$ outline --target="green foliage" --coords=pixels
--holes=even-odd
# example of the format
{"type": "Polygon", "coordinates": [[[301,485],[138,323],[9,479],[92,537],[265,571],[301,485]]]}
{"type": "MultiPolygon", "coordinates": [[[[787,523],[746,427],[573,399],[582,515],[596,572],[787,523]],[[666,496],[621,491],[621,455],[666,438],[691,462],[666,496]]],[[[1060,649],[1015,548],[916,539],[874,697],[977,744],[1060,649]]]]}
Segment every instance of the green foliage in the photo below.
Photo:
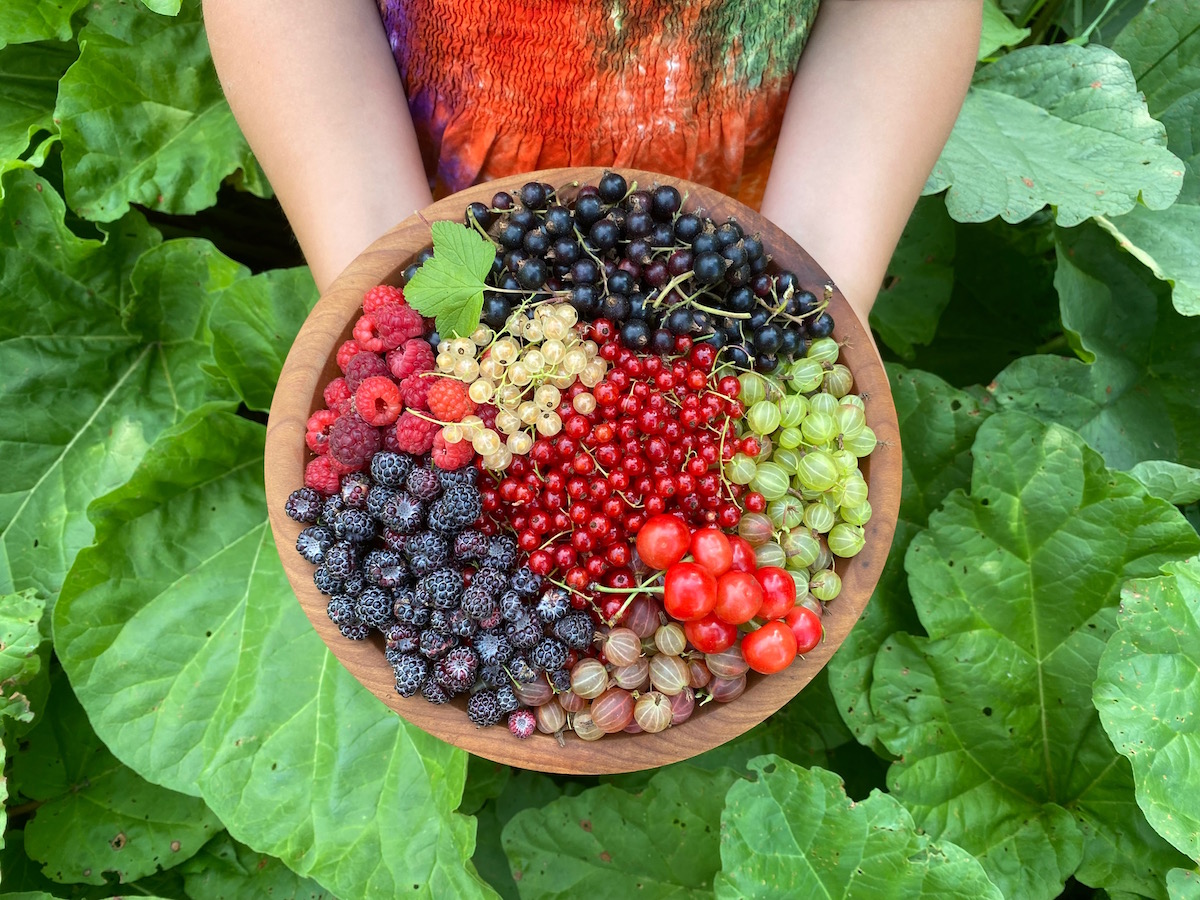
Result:
{"type": "Polygon", "coordinates": [[[1001,895],[972,855],[949,842],[935,843],[917,830],[908,811],[892,797],[876,792],[859,804],[850,803],[836,774],[818,768],[806,770],[778,757],[765,756],[750,763],[758,778],[734,784],[721,820],[721,871],[716,884],[717,898],[756,896],[784,897],[901,898],[981,898],[1000,900],[1001,895]]]}
{"type": "Polygon", "coordinates": [[[431,225],[434,257],[422,266],[406,286],[405,299],[426,317],[436,317],[436,327],[440,335],[467,337],[477,328],[483,301],[484,281],[495,257],[495,247],[473,230],[453,222],[441,221],[431,225]]]}
{"type": "Polygon", "coordinates": [[[1200,688],[1195,677],[1200,665],[1200,562],[1194,560],[1164,566],[1165,576],[1130,582],[1122,592],[1118,628],[1102,654],[1093,694],[1104,728],[1117,750],[1131,762],[1138,803],[1151,824],[1178,849],[1194,860],[1200,859],[1200,799],[1193,790],[1179,790],[1178,773],[1188,772],[1200,748],[1200,725],[1196,722],[1200,704],[1200,688]]]}
{"type": "MultiPolygon", "coordinates": [[[[484,896],[827,896],[1198,897],[1194,676],[1200,657],[1196,563],[1180,563],[1200,547],[1200,318],[1200,257],[1200,10],[1189,0],[986,0],[978,70],[957,127],[901,240],[871,319],[883,347],[905,363],[888,367],[903,443],[903,498],[893,550],[866,613],[827,668],[797,699],[738,739],[679,765],[602,779],[554,778],[473,759],[402,722],[355,682],[315,636],[282,575],[263,504],[263,426],[283,358],[316,297],[256,164],[223,98],[207,49],[198,0],[7,0],[0,11],[0,443],[7,476],[0,488],[0,743],[6,755],[0,895],[44,898],[484,896]]],[[[434,225],[435,258],[405,290],[445,335],[474,330],[493,247],[458,224],[434,225]]]]}
{"type": "Polygon", "coordinates": [[[502,840],[523,898],[570,898],[591,885],[603,883],[611,896],[702,898],[712,895],[712,880],[722,862],[719,855],[720,823],[726,790],[739,778],[732,770],[719,769],[709,773],[683,764],[655,775],[639,796],[605,784],[573,797],[560,798],[538,810],[528,809],[518,814],[505,826],[502,840]]]}
{"type": "Polygon", "coordinates": [[[51,704],[40,724],[29,735],[27,748],[15,758],[11,777],[21,798],[40,803],[36,816],[24,828],[25,849],[30,857],[42,863],[44,873],[57,882],[103,885],[109,873],[121,882],[130,882],[189,860],[221,826],[219,821],[201,800],[152,784],[118,761],[90,728],[87,716],[63,677],[58,678],[51,693],[51,704]]]}
{"type": "Polygon", "coordinates": [[[1151,114],[1166,126],[1169,148],[1186,163],[1184,186],[1177,202],[1166,210],[1152,210],[1138,205],[1127,215],[1100,222],[1159,278],[1172,283],[1174,306],[1184,315],[1200,315],[1200,254],[1196,253],[1197,236],[1200,232],[1200,91],[1200,7],[1189,0],[1159,0],[1145,8],[1117,37],[1113,47],[1129,61],[1151,114]]]}
{"type": "Polygon", "coordinates": [[[985,221],[999,215],[1007,222],[1021,222],[1049,203],[1060,225],[1075,225],[1094,215],[1127,213],[1139,199],[1154,210],[1169,207],[1182,185],[1182,164],[1166,147],[1165,129],[1148,113],[1127,62],[1115,52],[1096,46],[1061,45],[1022,48],[981,69],[975,77],[954,130],[925,188],[928,194],[950,189],[946,198],[951,215],[959,221],[985,221]]]}
{"type": "Polygon", "coordinates": [[[287,861],[297,873],[314,878],[337,895],[353,896],[365,886],[386,895],[411,890],[434,896],[476,896],[483,891],[464,863],[473,848],[473,823],[456,813],[465,773],[465,756],[392,715],[338,663],[316,636],[288,588],[267,524],[262,481],[263,428],[218,407],[206,407],[160,437],[126,485],[98,500],[91,508],[97,543],[80,554],[54,612],[56,649],[99,734],[124,761],[168,787],[203,797],[237,839],[287,861]],[[345,817],[346,804],[361,804],[371,815],[345,817]]]}
{"type": "Polygon", "coordinates": [[[1179,317],[1173,310],[1167,288],[1129,256],[1114,253],[1105,235],[1093,225],[1057,233],[1057,269],[1055,284],[1059,293],[1063,327],[1083,360],[1045,354],[1018,359],[997,376],[992,390],[1000,408],[1018,409],[1077,430],[1115,468],[1125,469],[1143,460],[1164,459],[1190,465],[1200,465],[1200,397],[1195,382],[1200,366],[1200,319],[1179,317]]]}
{"type": "Polygon", "coordinates": [[[80,57],[60,81],[55,117],[62,130],[64,175],[67,196],[76,214],[101,223],[119,219],[133,202],[161,212],[192,213],[213,205],[221,180],[240,171],[242,184],[263,196],[269,191],[224,98],[209,55],[198,0],[190,0],[176,18],[165,18],[125,0],[100,0],[89,8],[87,23],[79,33],[80,57]]]}
{"type": "Polygon", "coordinates": [[[1200,539],[1170,504],[1148,496],[1133,478],[1113,471],[1071,431],[1011,412],[985,421],[976,437],[970,494],[954,491],[909,548],[905,559],[914,602],[928,638],[897,634],[883,644],[876,658],[871,704],[883,721],[879,737],[900,760],[893,765],[888,785],[930,835],[954,841],[976,855],[1006,896],[1053,897],[1071,874],[1094,886],[1161,896],[1161,877],[1180,860],[1146,827],[1133,797],[1131,775],[1096,724],[1089,691],[1104,643],[1115,626],[1117,594],[1123,579],[1155,573],[1162,563],[1200,550],[1200,539]]]}

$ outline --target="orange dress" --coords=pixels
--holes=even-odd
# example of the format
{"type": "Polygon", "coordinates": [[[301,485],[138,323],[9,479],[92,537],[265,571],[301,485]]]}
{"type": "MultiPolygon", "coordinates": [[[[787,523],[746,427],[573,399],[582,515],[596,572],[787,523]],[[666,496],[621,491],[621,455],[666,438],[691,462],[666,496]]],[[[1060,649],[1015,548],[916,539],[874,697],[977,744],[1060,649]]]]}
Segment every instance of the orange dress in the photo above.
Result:
{"type": "Polygon", "coordinates": [[[662,172],[706,184],[757,208],[761,200],[793,75],[815,18],[818,0],[377,0],[402,79],[434,194],[440,197],[480,181],[536,169],[574,165],[626,166],[662,172]]]}

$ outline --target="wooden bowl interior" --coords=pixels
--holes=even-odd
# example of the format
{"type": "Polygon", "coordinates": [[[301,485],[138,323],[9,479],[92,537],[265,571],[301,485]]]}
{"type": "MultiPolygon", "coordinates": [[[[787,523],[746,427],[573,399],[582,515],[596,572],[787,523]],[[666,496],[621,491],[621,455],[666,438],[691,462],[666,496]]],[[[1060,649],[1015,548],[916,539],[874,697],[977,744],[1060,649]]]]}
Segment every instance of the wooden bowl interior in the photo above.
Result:
{"type": "MultiPolygon", "coordinates": [[[[293,550],[301,526],[283,514],[285,498],[301,484],[309,455],[304,440],[305,424],[311,413],[324,407],[323,386],[341,374],[334,359],[337,347],[350,337],[366,290],[378,283],[401,284],[401,273],[430,242],[428,223],[445,219],[461,221],[466,204],[478,200],[487,203],[498,190],[514,191],[531,179],[559,186],[596,183],[604,168],[546,170],[481,184],[438,202],[401,223],[358,257],[321,298],[291,347],[270,410],[265,458],[266,489],[272,530],[287,576],[307,616],[330,649],[360,682],[405,719],[445,741],[496,762],[548,772],[572,774],[605,774],[655,767],[691,757],[742,734],[790,701],[822,668],[858,620],[878,580],[890,548],[898,514],[901,479],[901,458],[896,415],[884,369],[864,327],[836,288],[829,304],[836,323],[834,336],[842,345],[842,360],[855,375],[855,391],[864,395],[867,421],[880,440],[876,451],[860,465],[868,483],[873,515],[865,527],[867,545],[857,557],[835,561],[843,586],[840,596],[826,607],[824,642],[784,672],[767,678],[750,672],[745,693],[733,703],[700,705],[688,721],[658,734],[615,734],[591,744],[568,732],[562,747],[554,737],[538,733],[522,742],[501,726],[479,729],[468,720],[462,696],[446,706],[433,706],[420,697],[405,699],[396,694],[392,670],[383,657],[383,637],[376,631],[367,642],[345,640],[326,614],[327,599],[312,583],[313,568],[293,550]]],[[[658,183],[674,184],[685,196],[685,210],[701,210],[719,222],[734,215],[748,233],[760,232],[778,267],[795,270],[804,286],[819,295],[829,280],[823,270],[781,230],[749,208],[699,185],[654,173],[620,169],[626,177],[644,187],[658,183]]]]}

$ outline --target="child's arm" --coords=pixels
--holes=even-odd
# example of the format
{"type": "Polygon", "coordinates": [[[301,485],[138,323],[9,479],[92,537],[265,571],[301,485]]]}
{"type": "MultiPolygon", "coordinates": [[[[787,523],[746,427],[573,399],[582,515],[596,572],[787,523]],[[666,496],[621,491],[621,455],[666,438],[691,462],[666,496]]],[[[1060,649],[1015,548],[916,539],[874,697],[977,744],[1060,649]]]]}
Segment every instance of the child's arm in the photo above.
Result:
{"type": "Polygon", "coordinates": [[[830,275],[865,322],[899,237],[956,119],[974,69],[980,33],[981,3],[976,0],[824,0],[794,82],[761,211],[803,245],[830,275]]]}
{"type": "Polygon", "coordinates": [[[270,181],[310,265],[318,287],[324,289],[361,250],[403,218],[432,201],[404,93],[377,9],[371,0],[204,0],[205,25],[214,61],[233,112],[270,181]]]}

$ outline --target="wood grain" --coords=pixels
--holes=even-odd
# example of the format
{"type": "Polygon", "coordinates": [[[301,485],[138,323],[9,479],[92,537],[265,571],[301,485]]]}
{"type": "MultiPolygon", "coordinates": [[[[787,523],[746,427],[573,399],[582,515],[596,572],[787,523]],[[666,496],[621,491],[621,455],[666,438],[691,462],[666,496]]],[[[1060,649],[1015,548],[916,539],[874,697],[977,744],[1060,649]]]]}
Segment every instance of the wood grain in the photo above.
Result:
{"type": "MultiPolygon", "coordinates": [[[[366,290],[379,283],[399,284],[402,271],[430,241],[429,222],[462,219],[465,206],[476,199],[487,204],[498,189],[514,191],[531,179],[561,187],[568,198],[573,184],[596,184],[604,168],[548,169],[486,183],[444,199],[401,222],[358,257],[321,298],[303,326],[285,362],[270,411],[265,454],[266,491],[272,530],[287,576],[304,611],[331,651],[364,686],[409,722],[454,745],[497,762],[540,771],[573,774],[603,774],[651,768],[692,757],[740,735],[796,697],[842,643],[865,608],[887,558],[897,521],[901,486],[901,452],[896,414],[883,365],[864,327],[838,290],[833,289],[830,310],[836,321],[834,336],[842,346],[842,360],[855,375],[855,390],[864,396],[867,421],[878,437],[878,448],[862,465],[874,515],[865,527],[866,546],[854,559],[836,561],[843,583],[841,595],[827,607],[824,643],[782,673],[768,677],[752,674],[744,695],[732,703],[701,706],[687,722],[659,734],[617,734],[589,744],[568,733],[565,747],[542,733],[520,742],[502,726],[478,729],[467,719],[464,700],[437,707],[420,698],[403,699],[395,691],[392,671],[384,658],[381,634],[360,643],[344,639],[326,615],[326,599],[312,583],[313,568],[293,550],[301,526],[282,512],[288,494],[303,484],[303,470],[310,456],[304,443],[305,423],[312,412],[323,407],[322,387],[340,373],[334,360],[337,347],[350,336],[366,290]]],[[[818,294],[830,280],[813,259],[777,227],[740,203],[699,185],[655,173],[619,169],[626,178],[644,187],[657,183],[674,184],[685,196],[684,209],[704,213],[719,221],[733,215],[749,233],[759,232],[778,269],[795,270],[804,286],[818,294]]]]}

